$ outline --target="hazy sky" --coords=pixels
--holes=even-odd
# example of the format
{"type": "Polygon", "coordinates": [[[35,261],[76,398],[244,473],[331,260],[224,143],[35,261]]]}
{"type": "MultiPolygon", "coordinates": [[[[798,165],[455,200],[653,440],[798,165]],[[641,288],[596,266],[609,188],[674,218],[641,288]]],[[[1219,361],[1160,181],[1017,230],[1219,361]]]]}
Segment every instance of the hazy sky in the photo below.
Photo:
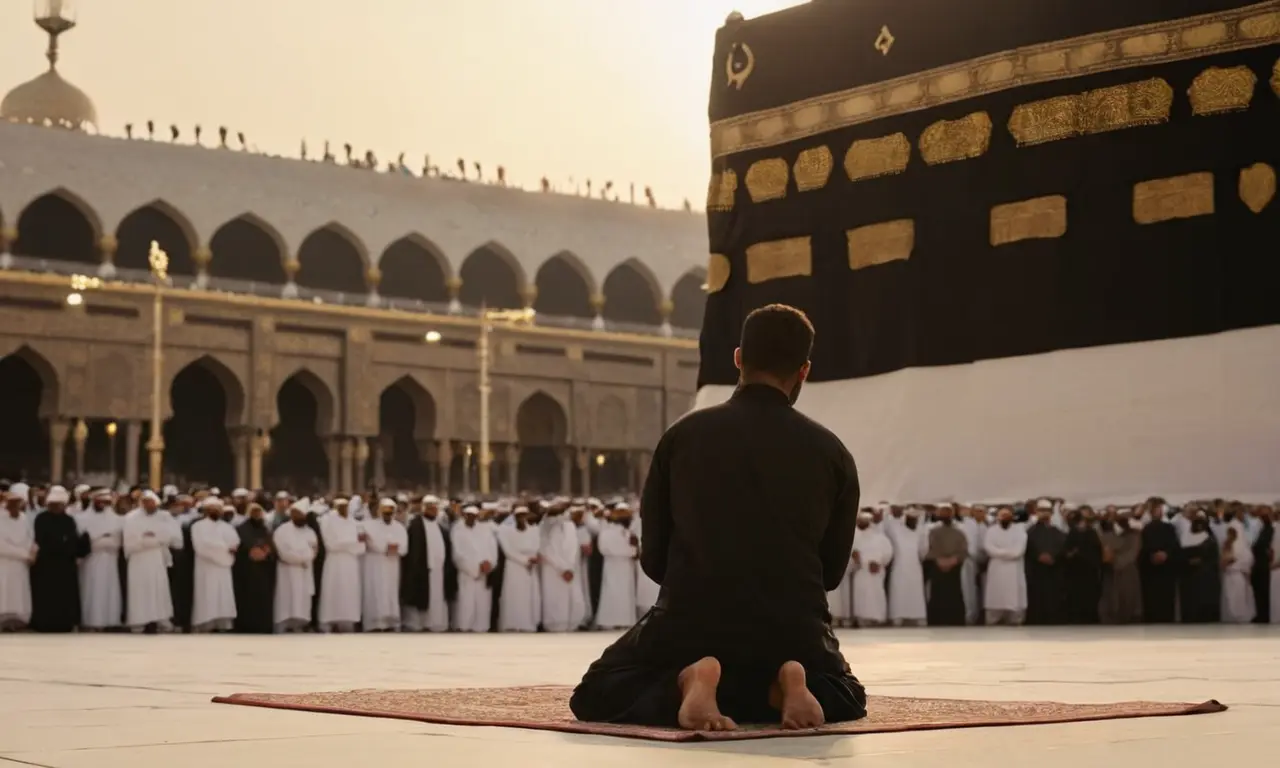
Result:
{"type": "MultiPolygon", "coordinates": [[[[344,142],[375,151],[383,164],[404,150],[409,165],[418,171],[427,152],[440,167],[451,167],[459,157],[482,162],[488,176],[502,163],[511,181],[533,189],[544,174],[564,190],[570,179],[613,180],[625,193],[627,182],[652,185],[663,207],[677,207],[686,196],[700,209],[704,202],[709,160],[706,108],[715,31],[732,9],[751,16],[797,4],[796,0],[262,0],[74,0],[80,26],[64,37],[59,70],[94,99],[103,133],[123,135],[124,123],[154,119],[167,139],[169,123],[177,123],[189,141],[193,124],[203,124],[207,144],[219,125],[242,131],[264,151],[296,156],[303,137],[315,153],[327,138],[340,158],[344,142]]],[[[0,92],[42,72],[45,37],[33,24],[29,0],[0,1],[0,92]]]]}

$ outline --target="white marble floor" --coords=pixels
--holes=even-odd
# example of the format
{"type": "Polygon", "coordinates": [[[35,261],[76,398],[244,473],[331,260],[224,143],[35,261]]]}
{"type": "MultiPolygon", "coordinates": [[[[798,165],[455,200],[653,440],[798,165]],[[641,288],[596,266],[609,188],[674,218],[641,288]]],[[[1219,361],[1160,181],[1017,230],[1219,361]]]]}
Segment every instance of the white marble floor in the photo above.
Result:
{"type": "Polygon", "coordinates": [[[1280,627],[1212,627],[1193,629],[993,629],[848,632],[842,636],[847,657],[872,692],[887,694],[1096,702],[1136,699],[1197,701],[1215,697],[1232,707],[1226,714],[1062,725],[673,746],[519,730],[468,728],[214,705],[209,697],[239,691],[308,691],[368,687],[449,687],[571,683],[612,636],[597,634],[517,636],[399,635],[270,637],[0,636],[0,765],[100,768],[163,766],[185,768],[466,766],[489,764],[693,767],[718,766],[855,765],[877,768],[1034,766],[1038,768],[1123,765],[1198,766],[1237,760],[1268,765],[1280,754],[1280,627]]]}

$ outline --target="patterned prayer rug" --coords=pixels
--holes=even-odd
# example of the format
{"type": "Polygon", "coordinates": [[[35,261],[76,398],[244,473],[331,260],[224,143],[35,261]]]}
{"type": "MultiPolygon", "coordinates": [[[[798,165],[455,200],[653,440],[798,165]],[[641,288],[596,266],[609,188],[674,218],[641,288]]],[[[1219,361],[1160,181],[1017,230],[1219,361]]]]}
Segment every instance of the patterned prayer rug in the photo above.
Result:
{"type": "Polygon", "coordinates": [[[960,700],[878,696],[868,697],[868,717],[857,722],[833,724],[805,731],[787,731],[775,726],[744,726],[729,732],[693,732],[651,727],[586,723],[575,720],[568,707],[571,686],[541,686],[508,688],[407,690],[367,690],[298,694],[242,693],[212,699],[219,703],[347,715],[399,719],[458,726],[484,726],[531,729],[671,742],[750,739],[1044,724],[1131,718],[1201,714],[1225,711],[1227,707],[1213,700],[1198,704],[1145,702],[1141,701],[1106,704],[1072,704],[1049,702],[960,700]]]}

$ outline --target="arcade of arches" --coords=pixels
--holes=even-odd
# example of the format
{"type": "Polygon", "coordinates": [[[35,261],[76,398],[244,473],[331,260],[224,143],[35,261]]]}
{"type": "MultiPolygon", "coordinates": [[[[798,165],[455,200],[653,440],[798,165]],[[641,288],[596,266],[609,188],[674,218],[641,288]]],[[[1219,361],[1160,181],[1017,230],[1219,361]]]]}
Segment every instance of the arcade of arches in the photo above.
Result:
{"type": "Polygon", "coordinates": [[[515,258],[498,243],[484,244],[465,257],[454,277],[442,254],[424,238],[414,235],[399,239],[380,254],[367,254],[356,236],[336,221],[312,232],[303,241],[296,256],[286,253],[281,236],[265,221],[249,212],[220,225],[207,243],[198,243],[183,213],[160,199],[128,213],[112,233],[104,231],[93,210],[71,191],[60,188],[34,200],[0,231],[0,253],[9,247],[15,255],[97,266],[111,264],[122,269],[146,271],[150,241],[157,241],[168,252],[174,281],[205,286],[208,278],[281,286],[281,295],[292,296],[290,277],[304,290],[364,295],[376,290],[380,296],[440,304],[451,299],[472,307],[513,308],[531,306],[545,316],[593,318],[640,327],[657,328],[665,323],[692,330],[699,327],[705,298],[703,270],[691,269],[665,298],[650,270],[633,259],[617,265],[598,283],[575,254],[559,253],[545,262],[531,275],[526,275],[515,258]]]}

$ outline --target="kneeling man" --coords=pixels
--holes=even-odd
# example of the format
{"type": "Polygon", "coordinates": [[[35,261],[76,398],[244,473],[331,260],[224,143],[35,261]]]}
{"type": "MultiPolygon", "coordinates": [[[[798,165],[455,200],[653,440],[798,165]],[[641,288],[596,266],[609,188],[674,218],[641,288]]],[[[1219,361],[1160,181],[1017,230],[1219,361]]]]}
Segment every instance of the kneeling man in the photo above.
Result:
{"type": "Polygon", "coordinates": [[[589,668],[570,701],[579,720],[678,727],[694,730],[729,730],[740,722],[777,723],[794,730],[865,717],[865,693],[843,657],[830,625],[826,593],[840,585],[850,560],[859,502],[859,485],[853,458],[835,435],[792,408],[809,371],[814,332],[803,312],[781,304],[752,311],[745,321],[735,363],[741,372],[739,387],[727,403],[688,414],[668,430],[655,449],[640,508],[644,535],[640,561],[645,573],[662,587],[657,604],[589,668]]]}

